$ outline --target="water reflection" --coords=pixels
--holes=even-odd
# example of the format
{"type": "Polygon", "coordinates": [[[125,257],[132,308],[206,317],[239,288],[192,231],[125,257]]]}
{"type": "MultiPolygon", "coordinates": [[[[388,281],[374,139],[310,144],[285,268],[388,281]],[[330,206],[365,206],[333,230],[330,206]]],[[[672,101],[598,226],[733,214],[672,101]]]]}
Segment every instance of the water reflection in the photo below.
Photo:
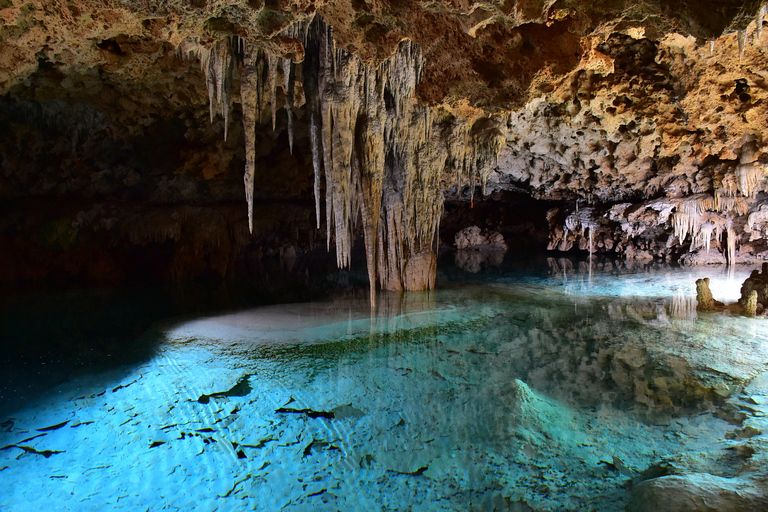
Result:
{"type": "Polygon", "coordinates": [[[332,510],[620,510],[626,505],[632,483],[648,468],[670,454],[694,454],[731,447],[739,412],[729,401],[738,387],[761,373],[768,359],[765,326],[752,320],[715,314],[696,315],[693,291],[696,272],[619,267],[596,261],[589,280],[590,268],[555,260],[547,272],[488,276],[480,273],[474,282],[449,282],[434,292],[418,294],[382,293],[377,310],[371,314],[364,289],[324,302],[275,306],[160,325],[148,334],[158,342],[157,355],[108,383],[71,381],[2,424],[0,464],[10,490],[0,497],[0,504],[15,511],[63,505],[82,510],[94,509],[116,496],[130,509],[192,506],[196,509],[332,510]],[[178,481],[196,482],[180,497],[178,481]],[[131,484],[141,474],[147,486],[131,484]],[[29,441],[34,432],[45,434],[29,441]]]}

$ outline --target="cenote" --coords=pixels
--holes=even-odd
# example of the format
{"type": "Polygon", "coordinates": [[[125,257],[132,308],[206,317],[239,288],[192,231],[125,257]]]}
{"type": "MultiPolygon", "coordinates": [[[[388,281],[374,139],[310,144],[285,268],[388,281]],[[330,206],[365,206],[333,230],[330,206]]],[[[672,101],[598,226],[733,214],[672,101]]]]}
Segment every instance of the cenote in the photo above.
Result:
{"type": "MultiPolygon", "coordinates": [[[[544,269],[506,267],[476,274],[444,271],[434,292],[382,293],[378,307],[371,311],[366,290],[354,289],[312,302],[265,306],[213,314],[165,318],[121,345],[110,348],[110,361],[89,364],[49,361],[60,380],[9,401],[8,389],[21,382],[6,382],[0,437],[0,471],[3,477],[2,506],[8,510],[448,510],[645,510],[654,503],[642,486],[665,475],[682,475],[689,487],[706,478],[702,492],[739,493],[744,505],[759,488],[768,388],[768,326],[755,319],[715,312],[696,312],[694,279],[706,274],[721,297],[733,301],[747,272],[604,263],[594,267],[553,258],[544,269]]],[[[36,378],[18,371],[17,380],[36,378]]]]}
{"type": "Polygon", "coordinates": [[[768,0],[518,0],[486,2],[447,0],[0,0],[0,512],[74,511],[521,512],[748,512],[768,510],[768,5],[768,0]]]}

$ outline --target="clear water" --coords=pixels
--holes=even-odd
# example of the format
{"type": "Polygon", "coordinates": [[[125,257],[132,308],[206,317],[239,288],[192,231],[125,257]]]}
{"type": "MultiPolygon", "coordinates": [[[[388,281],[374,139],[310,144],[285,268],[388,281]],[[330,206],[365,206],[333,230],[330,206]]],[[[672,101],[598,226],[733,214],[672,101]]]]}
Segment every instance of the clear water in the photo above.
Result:
{"type": "MultiPolygon", "coordinates": [[[[718,269],[578,269],[553,260],[546,272],[501,272],[476,276],[441,275],[440,288],[432,294],[385,295],[373,316],[367,306],[365,293],[317,303],[273,306],[214,316],[164,322],[135,339],[138,346],[153,348],[144,357],[100,370],[70,372],[66,381],[15,403],[8,400],[0,418],[0,509],[13,511],[66,510],[324,511],[433,510],[621,510],[644,470],[663,459],[690,460],[733,445],[733,403],[744,398],[744,385],[764,373],[768,359],[768,322],[720,314],[695,314],[694,280],[707,274],[716,299],[734,301],[747,270],[723,275],[718,269]]],[[[729,470],[721,460],[717,471],[725,475],[729,470]]]]}

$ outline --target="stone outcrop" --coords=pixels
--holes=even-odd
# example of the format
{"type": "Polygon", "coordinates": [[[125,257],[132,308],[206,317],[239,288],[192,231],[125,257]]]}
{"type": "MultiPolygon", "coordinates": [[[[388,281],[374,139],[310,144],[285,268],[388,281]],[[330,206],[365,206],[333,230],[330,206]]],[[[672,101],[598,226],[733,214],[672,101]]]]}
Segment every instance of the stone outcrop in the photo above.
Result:
{"type": "Polygon", "coordinates": [[[615,33],[596,41],[579,69],[554,85],[556,89],[509,116],[506,144],[490,186],[524,185],[537,197],[567,201],[567,206],[551,213],[551,249],[567,250],[582,240],[586,233],[594,232],[596,250],[633,257],[654,257],[674,260],[691,251],[709,252],[714,245],[723,262],[749,261],[766,250],[763,223],[766,156],[762,139],[765,113],[760,114],[759,100],[766,92],[754,71],[768,64],[761,42],[764,35],[753,23],[742,32],[722,36],[709,45],[676,34],[655,41],[615,33]],[[569,229],[565,221],[576,220],[576,229],[569,229]],[[746,43],[739,49],[739,33],[744,35],[746,43]]]}

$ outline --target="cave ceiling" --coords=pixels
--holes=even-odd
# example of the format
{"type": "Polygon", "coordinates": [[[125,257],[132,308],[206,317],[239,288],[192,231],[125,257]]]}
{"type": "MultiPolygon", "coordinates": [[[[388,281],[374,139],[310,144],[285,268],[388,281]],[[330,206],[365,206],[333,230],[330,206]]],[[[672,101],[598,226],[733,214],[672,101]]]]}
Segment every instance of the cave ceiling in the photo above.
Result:
{"type": "Polygon", "coordinates": [[[157,205],[195,196],[196,204],[242,200],[243,192],[216,180],[231,172],[244,172],[250,231],[254,231],[253,202],[265,196],[287,201],[315,196],[317,225],[324,216],[328,246],[335,243],[339,265],[348,264],[353,237],[365,235],[370,277],[393,289],[429,287],[434,280],[434,256],[430,256],[439,228],[443,194],[472,202],[475,194],[511,190],[567,205],[550,213],[550,249],[566,250],[576,245],[632,256],[655,257],[716,245],[724,258],[733,259],[737,246],[754,255],[764,251],[768,204],[763,205],[763,180],[768,157],[764,135],[768,113],[768,15],[760,1],[545,0],[482,2],[448,1],[108,0],[0,0],[0,128],[3,132],[1,195],[8,197],[67,193],[108,194],[132,187],[145,192],[123,193],[157,205]],[[194,192],[166,176],[153,176],[146,168],[165,168],[206,182],[194,192]],[[264,172],[265,158],[275,168],[290,159],[302,171],[264,172]]]}
{"type": "MultiPolygon", "coordinates": [[[[4,0],[0,6],[0,39],[2,50],[0,72],[0,94],[22,85],[44,68],[70,77],[82,74],[116,82],[135,82],[149,88],[161,88],[176,68],[173,50],[190,36],[209,44],[221,38],[235,35],[255,43],[273,54],[301,61],[304,52],[297,41],[283,35],[285,28],[318,12],[333,29],[335,43],[369,63],[378,63],[391,56],[402,39],[410,39],[422,48],[427,65],[418,92],[419,100],[431,104],[461,101],[487,109],[512,109],[554,88],[558,81],[579,67],[586,55],[614,33],[660,41],[669,32],[694,37],[699,45],[748,26],[761,2],[727,1],[529,1],[481,2],[443,1],[334,1],[330,2],[165,0],[157,1],[40,1],[4,0]]],[[[83,77],[77,92],[87,95],[96,86],[83,77]]]]}

